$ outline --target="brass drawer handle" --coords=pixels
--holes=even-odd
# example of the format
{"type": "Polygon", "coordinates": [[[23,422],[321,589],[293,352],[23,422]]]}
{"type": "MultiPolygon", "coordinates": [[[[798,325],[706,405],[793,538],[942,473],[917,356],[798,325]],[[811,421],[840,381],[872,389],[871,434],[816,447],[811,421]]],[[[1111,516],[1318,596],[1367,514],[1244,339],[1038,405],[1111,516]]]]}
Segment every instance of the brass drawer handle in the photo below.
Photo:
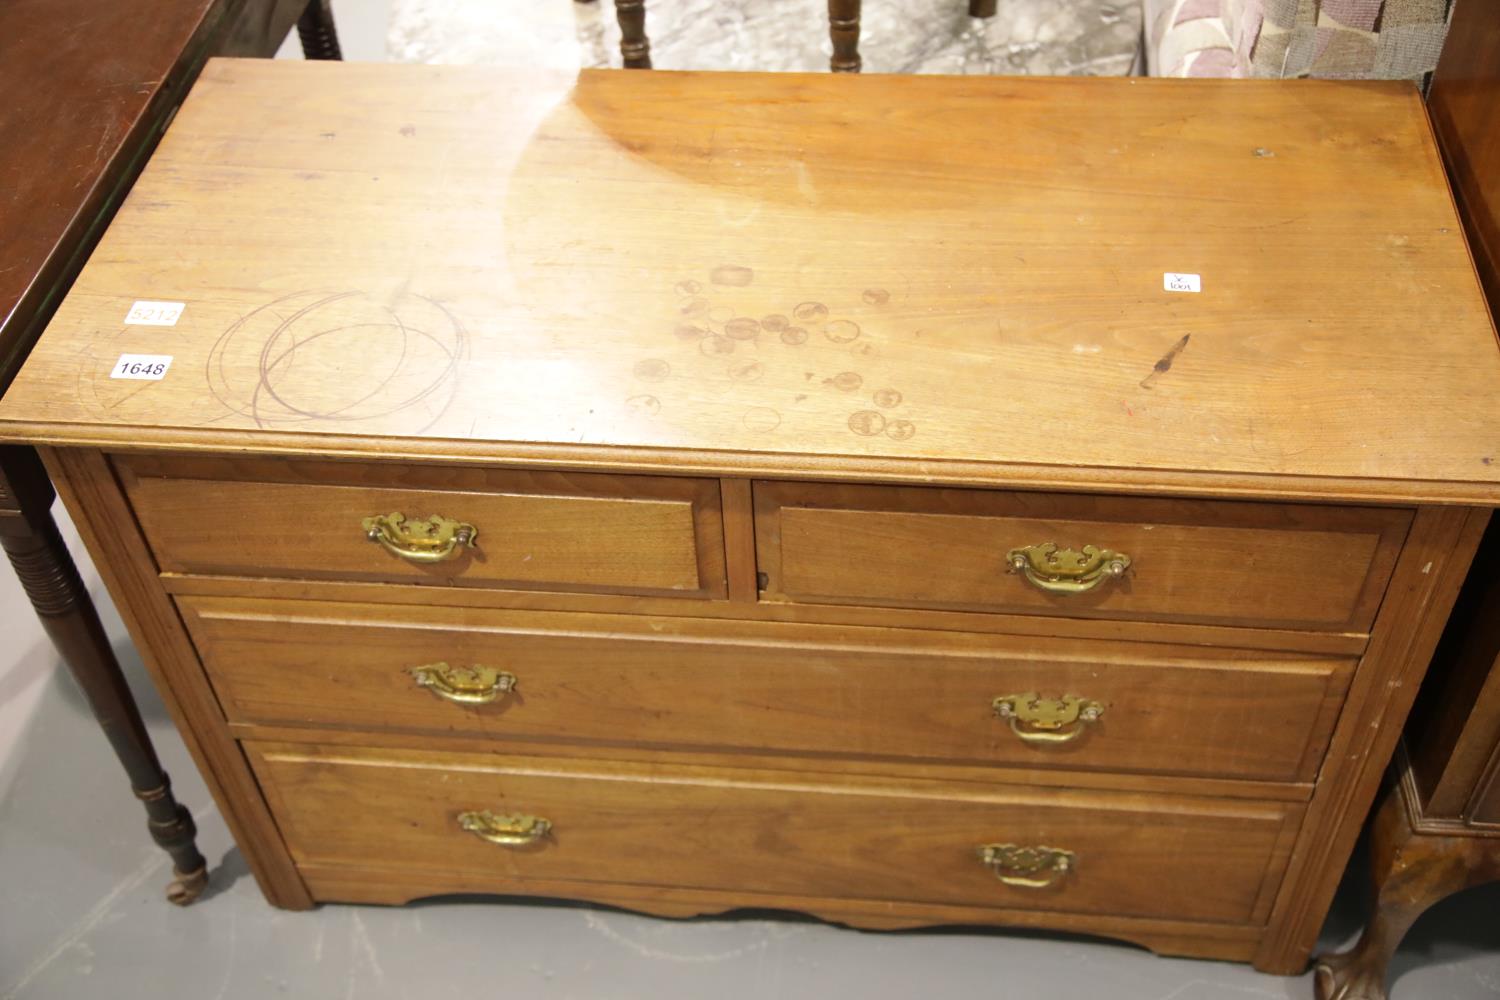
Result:
{"type": "Polygon", "coordinates": [[[517,684],[517,677],[509,672],[479,665],[468,667],[450,667],[445,661],[409,668],[417,686],[425,688],[440,698],[460,704],[487,704],[514,690],[517,684]]]}
{"type": "Polygon", "coordinates": [[[473,525],[436,515],[422,521],[408,522],[405,514],[394,512],[389,514],[365,518],[362,523],[367,539],[378,543],[395,555],[415,563],[436,563],[455,557],[463,547],[477,547],[477,530],[473,525]]]}
{"type": "Polygon", "coordinates": [[[1020,888],[1039,889],[1055,885],[1076,868],[1076,856],[1073,852],[1042,846],[1025,846],[1006,843],[984,845],[979,848],[979,856],[982,862],[993,871],[999,881],[1006,885],[1020,888]]]}
{"type": "Polygon", "coordinates": [[[1087,592],[1110,580],[1122,577],[1132,562],[1128,555],[1086,544],[1081,552],[1070,549],[1059,549],[1056,543],[1048,542],[1014,549],[1007,554],[1007,561],[1013,570],[1024,575],[1032,585],[1048,593],[1067,595],[1087,592]]]}
{"type": "Polygon", "coordinates": [[[488,842],[507,847],[525,846],[536,842],[547,836],[551,828],[551,822],[545,818],[529,815],[498,815],[488,810],[462,812],[457,817],[461,828],[488,842]]]}
{"type": "Polygon", "coordinates": [[[1083,735],[1087,726],[1099,720],[1105,707],[1096,701],[1074,695],[1066,694],[1055,698],[1043,696],[1035,691],[1019,694],[997,697],[992,703],[993,710],[999,718],[1008,720],[1012,731],[1023,741],[1035,744],[1068,743],[1083,735]]]}

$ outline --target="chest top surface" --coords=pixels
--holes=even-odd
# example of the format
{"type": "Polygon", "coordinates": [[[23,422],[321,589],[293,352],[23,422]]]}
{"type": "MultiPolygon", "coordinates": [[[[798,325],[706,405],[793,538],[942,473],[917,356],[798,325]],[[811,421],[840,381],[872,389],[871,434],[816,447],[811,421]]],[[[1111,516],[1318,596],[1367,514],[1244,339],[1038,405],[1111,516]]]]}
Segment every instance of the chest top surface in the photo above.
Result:
{"type": "Polygon", "coordinates": [[[589,465],[880,475],[948,481],[1489,503],[1500,500],[1500,356],[1418,95],[1406,85],[1292,82],[870,77],[588,71],[551,77],[482,68],[212,61],[0,408],[4,435],[52,443],[480,460],[529,454],[589,465]],[[119,378],[122,354],[172,358],[161,379],[119,378]],[[182,303],[176,323],[148,313],[127,319],[137,301],[182,303]]]}

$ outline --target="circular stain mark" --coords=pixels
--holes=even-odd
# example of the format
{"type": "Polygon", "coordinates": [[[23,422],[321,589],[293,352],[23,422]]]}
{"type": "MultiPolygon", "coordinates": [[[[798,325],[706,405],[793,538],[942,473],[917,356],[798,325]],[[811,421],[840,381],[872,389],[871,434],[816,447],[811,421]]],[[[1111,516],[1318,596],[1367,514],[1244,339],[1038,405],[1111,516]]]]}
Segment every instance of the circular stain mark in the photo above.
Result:
{"type": "Polygon", "coordinates": [[[703,327],[692,324],[680,324],[675,328],[674,333],[677,338],[685,341],[698,340],[708,335],[709,331],[703,327]]]}
{"type": "Polygon", "coordinates": [[[735,265],[723,265],[713,269],[710,275],[710,279],[713,284],[734,287],[747,287],[754,281],[754,273],[751,268],[735,265]]]}
{"type": "Polygon", "coordinates": [[[661,406],[660,400],[652,395],[644,394],[630,397],[626,400],[626,404],[632,411],[653,417],[659,413],[661,406]]]}
{"type": "Polygon", "coordinates": [[[725,323],[724,331],[727,336],[737,340],[754,340],[761,330],[761,324],[753,318],[743,317],[736,317],[725,323]]]}
{"type": "Polygon", "coordinates": [[[810,323],[820,321],[826,318],[828,314],[828,309],[824,304],[817,302],[804,302],[797,305],[793,310],[793,317],[800,322],[810,323]]]}
{"type": "Polygon", "coordinates": [[[877,436],[886,429],[886,418],[877,411],[869,410],[862,410],[851,414],[848,420],[848,425],[851,431],[861,436],[877,436]]]}
{"type": "Polygon", "coordinates": [[[702,291],[702,284],[696,280],[688,279],[678,283],[674,288],[678,293],[687,296],[695,296],[702,291]]]}
{"type": "Polygon", "coordinates": [[[670,374],[670,365],[665,361],[658,358],[649,358],[637,362],[632,373],[640,380],[653,382],[665,380],[670,374]]]}
{"type": "Polygon", "coordinates": [[[793,346],[798,346],[804,344],[808,338],[808,332],[804,329],[800,327],[788,327],[780,332],[780,338],[783,343],[793,346]]]}
{"type": "Polygon", "coordinates": [[[896,420],[888,423],[885,433],[891,438],[898,441],[902,441],[912,438],[916,432],[916,427],[911,421],[903,420],[896,420]]]}
{"type": "Polygon", "coordinates": [[[718,334],[712,334],[700,340],[700,349],[703,354],[712,356],[732,354],[734,350],[734,340],[718,334]]]}
{"type": "Polygon", "coordinates": [[[708,319],[712,322],[722,325],[726,323],[735,317],[734,311],[728,307],[724,306],[718,306],[707,310],[708,319]]]}
{"type": "Polygon", "coordinates": [[[852,392],[858,390],[863,384],[862,376],[858,373],[846,371],[824,381],[825,383],[845,392],[852,392]]]}
{"type": "Polygon", "coordinates": [[[221,405],[265,428],[323,422],[353,428],[401,413],[404,425],[423,431],[439,421],[454,398],[469,351],[467,333],[458,318],[440,301],[411,293],[380,302],[358,291],[334,293],[306,292],[285,296],[252,310],[231,324],[211,347],[205,368],[208,390],[221,405]],[[362,366],[358,376],[329,381],[326,372],[354,353],[380,359],[380,363],[362,366]]]}
{"type": "Polygon", "coordinates": [[[764,317],[760,320],[761,327],[768,331],[778,333],[789,328],[789,320],[785,315],[779,314],[771,314],[764,317]]]}
{"type": "Polygon", "coordinates": [[[903,397],[900,392],[892,388],[883,388],[876,391],[873,395],[873,400],[876,405],[882,408],[889,409],[900,405],[903,397]]]}
{"type": "Polygon", "coordinates": [[[873,305],[884,305],[889,301],[890,293],[886,290],[882,288],[868,288],[862,294],[862,298],[865,303],[873,305]]]}
{"type": "Polygon", "coordinates": [[[731,379],[742,382],[751,382],[759,380],[763,374],[763,369],[760,363],[753,361],[732,363],[728,369],[728,373],[731,379]]]}
{"type": "Polygon", "coordinates": [[[777,410],[765,407],[755,407],[746,411],[742,418],[742,422],[747,429],[756,432],[765,433],[775,430],[781,422],[781,415],[777,410]]]}
{"type": "Polygon", "coordinates": [[[707,299],[700,297],[694,297],[683,303],[679,310],[681,315],[691,317],[700,316],[708,312],[710,308],[710,304],[707,299]]]}
{"type": "Polygon", "coordinates": [[[827,324],[823,331],[828,340],[835,343],[849,343],[859,338],[861,331],[859,325],[849,320],[836,320],[827,324]]]}

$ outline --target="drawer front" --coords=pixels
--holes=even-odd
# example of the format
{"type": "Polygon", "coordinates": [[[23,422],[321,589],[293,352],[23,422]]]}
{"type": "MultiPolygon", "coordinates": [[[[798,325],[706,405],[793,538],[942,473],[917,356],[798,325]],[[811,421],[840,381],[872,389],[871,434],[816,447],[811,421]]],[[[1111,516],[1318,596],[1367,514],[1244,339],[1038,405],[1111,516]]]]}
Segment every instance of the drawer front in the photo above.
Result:
{"type": "Polygon", "coordinates": [[[1313,779],[1352,669],[1352,661],[1263,652],[985,635],[552,613],[425,609],[182,597],[178,602],[230,721],[269,725],[310,725],[656,747],[790,752],[956,763],[1068,768],[1293,781],[1313,779]],[[450,700],[489,696],[480,704],[450,700]]]}
{"type": "Polygon", "coordinates": [[[166,572],[710,598],[725,597],[724,548],[718,485],[716,480],[296,462],[130,458],[116,459],[133,507],[162,570],[166,572]],[[473,527],[473,546],[462,537],[423,539],[413,527],[436,516],[473,527]],[[366,520],[395,513],[405,516],[404,525],[366,520]]]}
{"type": "Polygon", "coordinates": [[[249,743],[246,748],[294,859],[301,865],[345,865],[427,872],[437,886],[453,875],[489,880],[495,891],[524,891],[526,879],[661,885],[767,894],[779,893],[1232,922],[1261,921],[1285,860],[1280,841],[1299,808],[1283,804],[1005,788],[963,794],[929,784],[912,787],[872,782],[822,785],[760,772],[713,768],[665,768],[615,763],[249,743]],[[524,815],[549,822],[546,832],[516,819],[524,815]],[[1024,855],[1025,847],[1068,854],[1024,855]]]}
{"type": "Polygon", "coordinates": [[[758,560],[764,576],[763,600],[943,609],[1365,632],[1371,624],[1412,516],[1405,510],[915,488],[756,483],[754,489],[758,560]],[[1050,544],[1076,554],[1053,563],[1039,547],[1050,544]],[[1102,554],[1093,567],[1078,565],[1085,545],[1102,554]]]}

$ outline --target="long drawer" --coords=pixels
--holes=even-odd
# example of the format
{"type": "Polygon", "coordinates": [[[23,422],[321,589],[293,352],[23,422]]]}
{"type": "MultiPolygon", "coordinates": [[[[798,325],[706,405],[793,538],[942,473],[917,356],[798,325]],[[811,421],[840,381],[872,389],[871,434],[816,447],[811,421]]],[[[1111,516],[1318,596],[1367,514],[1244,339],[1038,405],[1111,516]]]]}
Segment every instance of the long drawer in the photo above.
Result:
{"type": "Polygon", "coordinates": [[[1370,628],[1412,517],[1409,510],[876,486],[759,482],[754,485],[757,552],[764,600],[947,609],[1362,632],[1370,628]]]}
{"type": "Polygon", "coordinates": [[[1301,808],[1284,804],[997,787],[963,795],[939,785],[856,782],[822,785],[761,772],[714,768],[654,767],[603,761],[575,761],[251,742],[245,746],[294,859],[301,865],[350,865],[431,873],[436,886],[457,875],[476,888],[523,892],[526,879],[660,885],[742,891],[753,896],[780,893],[1246,923],[1263,919],[1284,861],[1283,837],[1301,808]]]}
{"type": "Polygon", "coordinates": [[[266,725],[331,726],[375,732],[393,730],[667,748],[729,749],[1295,781],[1314,778],[1352,669],[1350,660],[1256,651],[936,632],[558,613],[515,612],[186,597],[178,603],[229,720],[266,725]]]}
{"type": "Polygon", "coordinates": [[[115,459],[132,505],[161,569],[166,572],[712,598],[725,596],[724,542],[717,480],[411,466],[179,458],[123,457],[115,459]]]}

